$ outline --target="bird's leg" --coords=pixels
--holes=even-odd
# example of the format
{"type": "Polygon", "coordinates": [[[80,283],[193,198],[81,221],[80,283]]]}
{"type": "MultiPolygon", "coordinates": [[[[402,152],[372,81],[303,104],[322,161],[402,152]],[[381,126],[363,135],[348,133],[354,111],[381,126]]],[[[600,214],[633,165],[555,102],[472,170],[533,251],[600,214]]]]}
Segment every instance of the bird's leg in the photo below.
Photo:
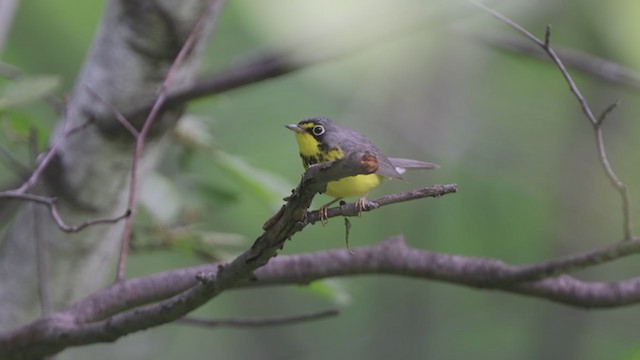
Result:
{"type": "Polygon", "coordinates": [[[334,199],[328,203],[320,207],[319,212],[320,217],[320,221],[323,226],[327,224],[328,222],[328,207],[334,203],[342,199],[343,198],[336,198],[334,199]]]}
{"type": "Polygon", "coordinates": [[[367,200],[367,197],[368,193],[365,194],[365,195],[357,200],[355,205],[356,205],[357,212],[358,216],[362,216],[363,211],[364,211],[367,200]]]}

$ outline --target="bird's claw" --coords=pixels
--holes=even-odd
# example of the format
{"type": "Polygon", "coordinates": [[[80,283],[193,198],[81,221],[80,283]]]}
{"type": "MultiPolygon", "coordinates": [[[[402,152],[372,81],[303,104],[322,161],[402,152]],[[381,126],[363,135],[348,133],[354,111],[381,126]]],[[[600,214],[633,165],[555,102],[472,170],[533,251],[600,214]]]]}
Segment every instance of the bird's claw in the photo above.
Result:
{"type": "Polygon", "coordinates": [[[324,225],[328,224],[328,205],[323,205],[325,206],[321,206],[319,210],[320,221],[323,226],[326,226],[324,225]]]}
{"type": "Polygon", "coordinates": [[[366,197],[362,197],[356,201],[356,206],[357,214],[360,218],[361,217],[364,210],[365,210],[367,201],[366,197]]]}

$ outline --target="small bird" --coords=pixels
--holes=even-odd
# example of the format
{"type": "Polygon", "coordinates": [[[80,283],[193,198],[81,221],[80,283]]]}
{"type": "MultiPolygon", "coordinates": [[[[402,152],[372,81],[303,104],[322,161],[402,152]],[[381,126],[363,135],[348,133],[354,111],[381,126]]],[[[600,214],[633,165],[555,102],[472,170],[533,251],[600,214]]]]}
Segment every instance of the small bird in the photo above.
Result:
{"type": "Polygon", "coordinates": [[[360,213],[364,208],[367,193],[375,187],[381,184],[384,178],[389,178],[402,180],[401,174],[407,169],[429,169],[438,168],[436,164],[411,159],[391,158],[386,156],[363,135],[352,129],[340,126],[328,118],[320,117],[313,117],[294,124],[285,125],[287,128],[295,132],[301,158],[305,169],[311,165],[339,159],[353,152],[367,152],[375,156],[378,163],[378,170],[372,174],[351,176],[334,181],[328,183],[325,194],[336,198],[319,209],[322,223],[326,223],[328,206],[343,198],[361,196],[356,204],[360,213]]]}

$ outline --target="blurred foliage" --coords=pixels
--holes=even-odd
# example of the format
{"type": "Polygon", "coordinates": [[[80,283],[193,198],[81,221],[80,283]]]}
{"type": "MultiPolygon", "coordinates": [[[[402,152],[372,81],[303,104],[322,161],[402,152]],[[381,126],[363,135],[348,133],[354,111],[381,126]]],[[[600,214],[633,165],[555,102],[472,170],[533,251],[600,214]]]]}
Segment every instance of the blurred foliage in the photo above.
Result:
{"type": "MultiPolygon", "coordinates": [[[[159,251],[135,253],[129,270],[135,276],[204,262],[203,257],[225,258],[251,244],[261,226],[303,173],[294,139],[282,125],[320,114],[365,133],[387,154],[422,159],[443,165],[438,171],[410,173],[407,182],[390,182],[375,190],[370,197],[435,183],[459,183],[459,194],[387,207],[352,220],[351,247],[362,246],[402,232],[411,245],[431,250],[475,256],[491,256],[513,263],[527,263],[616,242],[622,237],[619,200],[598,165],[592,131],[559,73],[550,64],[486,47],[475,35],[516,35],[503,24],[462,2],[407,0],[398,1],[264,1],[235,0],[225,5],[202,72],[221,70],[239,58],[271,48],[295,47],[294,57],[312,58],[334,48],[353,49],[352,54],[289,75],[195,102],[189,106],[190,117],[176,130],[176,141],[158,173],[148,180],[134,240],[143,245],[164,245],[159,251]]],[[[247,330],[207,330],[178,326],[167,326],[130,336],[116,343],[69,350],[61,358],[128,359],[222,358],[377,359],[399,358],[584,359],[636,359],[640,345],[635,334],[639,318],[635,307],[587,312],[539,300],[424,281],[391,277],[363,277],[313,284],[304,291],[294,287],[230,291],[196,312],[208,318],[297,313],[325,308],[329,302],[347,306],[338,318],[293,326],[247,330]]],[[[0,112],[0,143],[27,165],[30,161],[25,142],[31,128],[38,128],[39,138],[45,139],[57,120],[56,112],[39,99],[45,94],[70,92],[105,2],[55,1],[23,1],[2,60],[25,72],[26,93],[19,83],[2,80],[3,94],[17,90],[20,106],[0,112]]],[[[553,25],[552,46],[580,49],[639,70],[637,1],[600,2],[591,0],[525,2],[521,0],[492,5],[540,36],[548,23],[553,25]]],[[[639,204],[640,148],[637,144],[640,109],[638,91],[618,87],[574,71],[575,78],[596,113],[618,99],[623,102],[606,123],[605,139],[613,166],[629,186],[633,204],[639,204]]],[[[340,220],[309,228],[286,244],[284,254],[344,247],[344,225],[340,220]]],[[[640,266],[632,258],[577,274],[586,279],[613,280],[639,274],[640,266]]],[[[2,167],[0,181],[12,178],[2,167]]],[[[10,101],[5,94],[0,104],[10,101]]]]}
{"type": "MultiPolygon", "coordinates": [[[[5,84],[0,89],[0,112],[23,105],[26,105],[42,99],[48,95],[52,94],[60,84],[59,78],[55,76],[35,76],[31,77],[20,78],[14,82],[5,84]]],[[[21,131],[27,128],[19,123],[14,122],[13,127],[15,129],[22,127],[21,131]]]]}

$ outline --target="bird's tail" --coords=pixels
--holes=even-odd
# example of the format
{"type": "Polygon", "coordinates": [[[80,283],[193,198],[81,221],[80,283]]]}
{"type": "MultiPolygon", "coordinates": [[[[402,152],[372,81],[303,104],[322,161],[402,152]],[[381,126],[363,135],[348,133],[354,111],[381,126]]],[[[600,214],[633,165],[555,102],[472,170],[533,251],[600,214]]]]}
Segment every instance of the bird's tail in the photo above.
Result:
{"type": "Polygon", "coordinates": [[[408,169],[432,169],[439,168],[439,165],[432,163],[411,159],[396,158],[388,158],[392,164],[400,174],[404,173],[408,169]]]}

